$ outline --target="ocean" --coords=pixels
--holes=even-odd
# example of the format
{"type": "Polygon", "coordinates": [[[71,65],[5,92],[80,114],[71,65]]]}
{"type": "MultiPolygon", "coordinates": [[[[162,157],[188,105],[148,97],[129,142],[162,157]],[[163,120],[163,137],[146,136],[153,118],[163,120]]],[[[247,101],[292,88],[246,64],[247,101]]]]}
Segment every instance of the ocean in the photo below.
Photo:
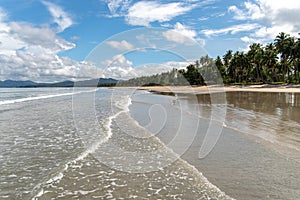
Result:
{"type": "Polygon", "coordinates": [[[145,91],[129,89],[87,88],[23,88],[21,89],[0,89],[0,164],[0,199],[233,199],[294,199],[300,195],[299,188],[299,145],[300,137],[299,118],[300,94],[272,93],[230,92],[225,95],[226,104],[216,99],[225,97],[214,94],[190,95],[170,94],[166,95],[156,94],[145,91]],[[204,157],[200,149],[207,151],[204,157]]]}
{"type": "Polygon", "coordinates": [[[34,89],[1,89],[0,114],[1,139],[0,144],[0,199],[161,199],[231,199],[207,180],[196,168],[179,158],[177,154],[163,144],[160,140],[139,124],[129,115],[129,108],[134,94],[142,91],[83,88],[76,89],[54,88],[48,89],[34,89]]]}

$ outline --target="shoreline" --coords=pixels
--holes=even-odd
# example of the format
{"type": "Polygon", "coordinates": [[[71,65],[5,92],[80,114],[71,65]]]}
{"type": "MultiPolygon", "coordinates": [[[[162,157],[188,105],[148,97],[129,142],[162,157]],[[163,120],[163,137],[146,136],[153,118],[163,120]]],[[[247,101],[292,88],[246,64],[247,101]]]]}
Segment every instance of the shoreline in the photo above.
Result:
{"type": "Polygon", "coordinates": [[[207,93],[224,92],[244,91],[253,92],[275,92],[282,93],[280,92],[287,93],[300,93],[300,84],[298,85],[274,85],[265,84],[261,85],[256,85],[234,86],[221,86],[217,85],[205,86],[152,86],[130,87],[113,87],[118,89],[122,88],[126,88],[142,90],[146,90],[152,92],[161,92],[187,94],[203,94],[207,93]]]}
{"type": "MultiPolygon", "coordinates": [[[[270,148],[269,143],[254,135],[247,134],[229,127],[224,127],[218,141],[211,152],[204,159],[199,159],[199,151],[209,124],[209,120],[200,118],[198,124],[200,128],[193,141],[184,153],[179,157],[182,159],[200,172],[207,180],[218,188],[227,195],[233,198],[240,199],[295,199],[300,193],[295,189],[299,182],[300,173],[296,170],[299,168],[300,163],[287,155],[279,153],[275,148],[270,148]],[[283,182],[286,184],[281,184],[283,182]]],[[[131,115],[140,125],[147,125],[149,122],[142,113],[153,105],[158,102],[163,102],[167,97],[163,95],[147,93],[143,98],[139,97],[139,101],[134,101],[130,109],[131,115]]],[[[154,134],[166,145],[175,139],[173,134],[176,127],[167,122],[161,132],[154,134]]],[[[189,139],[192,131],[191,127],[187,125],[188,121],[185,121],[181,124],[184,128],[186,135],[180,139],[184,145],[189,139]]],[[[159,88],[162,92],[171,92],[165,88],[159,88]]],[[[154,127],[159,125],[152,124],[154,127]]]]}
{"type": "MultiPolygon", "coordinates": [[[[206,130],[208,125],[207,119],[200,119],[200,124],[201,130],[195,137],[193,142],[184,154],[179,157],[197,169],[201,173],[214,185],[226,194],[233,198],[250,199],[265,199],[269,198],[280,199],[294,199],[299,193],[293,189],[299,182],[297,178],[300,174],[294,171],[299,167],[299,162],[291,158],[287,155],[280,153],[267,142],[256,136],[233,129],[229,127],[224,127],[221,135],[216,145],[209,155],[203,159],[199,159],[198,154],[203,140],[203,136],[202,132],[206,130]],[[277,184],[287,180],[290,182],[280,186],[277,184]]],[[[179,93],[183,95],[196,94],[203,94],[208,93],[207,87],[157,87],[152,87],[130,88],[132,89],[147,90],[152,93],[160,94],[167,93],[179,93]]],[[[267,88],[267,86],[241,87],[230,87],[226,86],[223,91],[275,92],[300,92],[300,88],[288,88],[284,86],[267,88]]],[[[156,135],[163,143],[168,144],[174,136],[170,127],[164,126],[167,129],[162,133],[156,135]]],[[[133,104],[131,112],[135,110],[136,114],[142,112],[137,105],[142,106],[148,106],[152,104],[140,104],[140,100],[133,104]]],[[[149,102],[152,98],[159,99],[165,97],[158,95],[150,97],[149,102]]],[[[136,116],[132,117],[140,123],[141,117],[136,116]]],[[[218,87],[213,91],[222,91],[218,87]]]]}

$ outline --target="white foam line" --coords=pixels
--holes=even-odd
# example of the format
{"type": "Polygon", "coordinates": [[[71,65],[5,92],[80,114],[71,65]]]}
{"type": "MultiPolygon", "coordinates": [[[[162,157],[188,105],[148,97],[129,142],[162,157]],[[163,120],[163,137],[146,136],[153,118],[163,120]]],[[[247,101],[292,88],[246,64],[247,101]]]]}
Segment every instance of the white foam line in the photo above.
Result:
{"type": "Polygon", "coordinates": [[[30,101],[32,101],[44,99],[59,97],[64,96],[76,95],[77,94],[89,92],[94,92],[98,89],[94,89],[92,90],[84,91],[68,93],[59,94],[49,95],[42,96],[30,97],[18,99],[10,100],[0,101],[0,105],[4,105],[18,103],[30,101]]]}
{"type": "MultiPolygon", "coordinates": [[[[129,107],[131,104],[131,99],[129,96],[125,96],[127,97],[127,102],[126,104],[122,106],[122,110],[114,115],[109,117],[107,120],[106,126],[105,127],[107,130],[108,134],[106,138],[105,139],[93,144],[92,146],[82,153],[75,159],[71,161],[69,161],[66,165],[65,163],[65,168],[54,176],[52,177],[48,180],[43,183],[37,185],[35,188],[40,187],[46,184],[48,185],[53,183],[54,182],[60,182],[64,175],[63,173],[69,168],[69,165],[73,164],[85,158],[90,154],[95,152],[101,144],[107,141],[111,138],[112,134],[112,129],[111,127],[113,119],[117,118],[121,113],[124,113],[129,112],[129,107]]],[[[44,190],[42,187],[37,194],[31,199],[34,200],[35,200],[42,196],[44,194],[44,190]]],[[[116,104],[119,103],[121,102],[116,102],[116,104]]]]}
{"type": "Polygon", "coordinates": [[[117,103],[121,103],[121,100],[120,102],[116,102],[115,105],[120,108],[122,109],[124,109],[114,115],[109,117],[107,121],[107,123],[105,127],[107,130],[108,135],[106,139],[106,141],[111,138],[112,134],[112,127],[111,129],[113,119],[117,118],[121,113],[124,113],[129,112],[129,107],[132,103],[132,101],[130,97],[129,96],[125,96],[127,97],[127,103],[126,101],[125,105],[119,106],[121,105],[117,103]]]}
{"type": "MultiPolygon", "coordinates": [[[[130,102],[132,101],[130,97],[128,96],[126,96],[126,98],[127,102],[123,105],[122,106],[122,110],[119,112],[107,118],[107,123],[105,124],[105,128],[107,132],[107,137],[102,140],[99,141],[95,143],[89,148],[85,151],[78,157],[73,161],[71,162],[76,162],[82,160],[90,154],[95,152],[101,144],[108,141],[111,137],[113,133],[112,132],[112,128],[111,128],[113,120],[118,117],[121,113],[124,113],[129,112],[129,107],[132,103],[130,102]]],[[[115,105],[119,107],[119,108],[121,107],[117,104],[122,102],[120,100],[118,103],[117,101],[115,105]]]]}
{"type": "MultiPolygon", "coordinates": [[[[113,120],[118,117],[121,113],[124,113],[129,112],[129,107],[132,103],[130,102],[132,101],[130,97],[129,96],[125,96],[128,98],[126,98],[127,102],[123,105],[122,106],[122,110],[119,112],[107,118],[107,123],[105,124],[105,128],[107,132],[107,134],[106,138],[95,143],[89,148],[81,154],[74,160],[68,163],[68,165],[79,161],[84,159],[85,158],[90,154],[94,153],[102,143],[107,142],[111,137],[113,133],[112,132],[112,128],[111,128],[113,120]]],[[[120,108],[117,104],[121,102],[120,100],[120,102],[116,102],[116,106],[117,106],[120,108]]]]}
{"type": "MultiPolygon", "coordinates": [[[[154,137],[155,138],[156,138],[158,142],[162,144],[169,152],[173,154],[188,167],[199,175],[207,186],[211,189],[213,189],[219,193],[219,195],[224,196],[226,196],[231,199],[233,200],[235,199],[231,197],[226,194],[225,192],[220,189],[215,185],[208,180],[195,166],[190,164],[190,163],[183,159],[163,142],[163,141],[154,134],[152,133],[154,137]]],[[[151,133],[150,131],[138,123],[138,121],[134,119],[131,115],[127,115],[136,122],[135,124],[141,128],[151,133]]],[[[195,115],[193,114],[186,111],[188,113],[186,114],[195,115]]],[[[176,108],[178,109],[175,105],[174,108],[176,108]]]]}
{"type": "Polygon", "coordinates": [[[61,170],[63,171],[61,171],[46,181],[35,186],[33,190],[36,188],[41,188],[40,189],[37,193],[32,199],[32,200],[36,200],[40,197],[45,193],[45,190],[42,188],[41,187],[44,185],[49,185],[55,182],[61,182],[59,181],[63,178],[64,174],[62,173],[68,169],[68,165],[70,163],[67,163],[66,165],[65,163],[65,167],[61,170]]]}

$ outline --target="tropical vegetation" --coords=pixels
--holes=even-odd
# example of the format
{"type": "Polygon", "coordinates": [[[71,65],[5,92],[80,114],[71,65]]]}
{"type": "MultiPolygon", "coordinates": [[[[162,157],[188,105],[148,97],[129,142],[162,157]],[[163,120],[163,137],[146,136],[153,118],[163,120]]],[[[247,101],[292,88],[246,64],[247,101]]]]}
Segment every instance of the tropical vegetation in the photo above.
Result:
{"type": "Polygon", "coordinates": [[[256,84],[267,83],[272,84],[295,83],[300,83],[300,38],[293,37],[281,31],[276,37],[273,42],[265,45],[258,43],[250,44],[248,52],[239,51],[233,52],[232,50],[228,50],[223,56],[219,56],[215,59],[205,56],[186,67],[186,69],[173,69],[172,71],[159,74],[131,79],[127,81],[121,81],[119,85],[127,86],[154,85],[204,85],[211,82],[216,83],[222,82],[226,84],[256,84]]]}

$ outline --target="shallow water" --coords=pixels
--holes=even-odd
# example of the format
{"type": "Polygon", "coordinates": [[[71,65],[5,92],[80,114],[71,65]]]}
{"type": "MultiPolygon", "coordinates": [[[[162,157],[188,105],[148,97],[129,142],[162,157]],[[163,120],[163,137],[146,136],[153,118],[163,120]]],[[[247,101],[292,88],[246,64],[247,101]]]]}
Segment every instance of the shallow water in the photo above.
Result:
{"type": "MultiPolygon", "coordinates": [[[[130,117],[128,113],[134,90],[122,90],[79,88],[74,91],[67,89],[12,89],[1,89],[0,122],[1,131],[0,152],[0,199],[94,199],[159,199],[231,199],[213,185],[195,168],[177,156],[173,151],[168,148],[150,132],[130,117]]],[[[172,108],[167,99],[165,104],[173,114],[179,111],[172,108]]]]}
{"type": "MultiPolygon", "coordinates": [[[[243,92],[226,92],[226,99],[227,103],[226,108],[226,117],[224,121],[225,125],[236,130],[260,137],[272,143],[273,143],[300,151],[300,93],[277,93],[243,92]]],[[[198,95],[197,99],[201,108],[199,115],[205,118],[209,118],[211,115],[211,110],[214,105],[210,104],[210,101],[214,96],[209,97],[209,95],[198,95]]],[[[193,107],[193,103],[188,105],[193,107]]]]}
{"type": "Polygon", "coordinates": [[[75,90],[67,89],[1,89],[0,112],[0,162],[0,199],[80,199],[135,199],[229,199],[223,192],[237,199],[296,199],[300,194],[299,185],[300,176],[299,151],[299,94],[235,92],[226,93],[226,105],[222,96],[214,95],[184,96],[162,96],[141,91],[81,88],[75,90]],[[199,159],[199,150],[208,132],[211,121],[215,122],[214,127],[221,128],[222,132],[213,149],[204,159],[199,159]]]}
{"type": "MultiPolygon", "coordinates": [[[[171,104],[176,108],[187,114],[192,118],[200,118],[198,126],[197,133],[189,147],[181,156],[184,159],[195,166],[200,171],[214,184],[231,196],[238,199],[297,199],[300,195],[300,181],[299,124],[299,94],[273,93],[238,92],[228,92],[225,96],[218,94],[203,94],[198,96],[177,94],[173,97],[149,94],[140,95],[131,107],[132,116],[143,126],[151,130],[151,127],[155,127],[159,125],[152,125],[150,117],[145,117],[140,113],[141,109],[145,112],[152,107],[165,99],[170,99],[171,104]],[[211,152],[204,159],[199,159],[199,153],[205,136],[213,136],[207,132],[211,122],[216,122],[215,126],[223,126],[222,131],[219,138],[211,152]]],[[[156,135],[167,145],[176,137],[172,130],[177,129],[177,124],[167,120],[160,132],[156,135]]],[[[190,123],[186,122],[185,127],[186,138],[181,138],[183,143],[191,136],[187,133],[193,132],[193,119],[189,119],[190,123]]]]}

